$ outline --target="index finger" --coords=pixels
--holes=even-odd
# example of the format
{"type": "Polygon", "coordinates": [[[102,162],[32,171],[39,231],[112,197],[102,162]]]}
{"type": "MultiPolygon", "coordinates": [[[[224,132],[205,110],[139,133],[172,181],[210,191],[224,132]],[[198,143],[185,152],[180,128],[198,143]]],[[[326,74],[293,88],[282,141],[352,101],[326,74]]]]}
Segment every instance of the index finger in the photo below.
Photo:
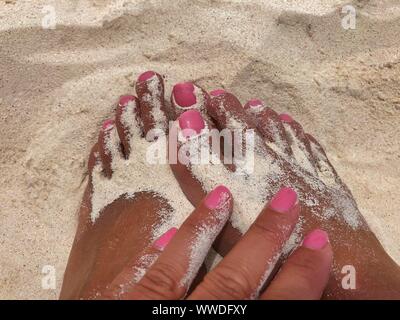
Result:
{"type": "Polygon", "coordinates": [[[128,298],[131,299],[180,299],[184,297],[203,262],[215,239],[227,221],[232,211],[232,196],[229,190],[223,186],[218,186],[207,195],[200,204],[184,222],[157,260],[143,277],[134,287],[128,298]]]}

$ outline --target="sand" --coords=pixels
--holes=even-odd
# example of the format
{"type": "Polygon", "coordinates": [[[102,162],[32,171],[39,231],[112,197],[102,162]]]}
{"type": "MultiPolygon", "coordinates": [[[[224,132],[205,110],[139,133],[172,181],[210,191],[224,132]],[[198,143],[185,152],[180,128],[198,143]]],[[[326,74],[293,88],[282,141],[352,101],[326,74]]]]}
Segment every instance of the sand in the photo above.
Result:
{"type": "Polygon", "coordinates": [[[400,5],[397,0],[354,1],[357,17],[355,30],[343,30],[341,9],[348,1],[335,0],[281,1],[209,1],[202,0],[172,1],[71,0],[43,1],[0,0],[0,173],[0,298],[54,299],[58,296],[66,263],[76,227],[77,210],[87,178],[86,162],[89,149],[96,140],[101,121],[111,115],[111,106],[120,94],[133,92],[132,82],[141,71],[153,69],[165,75],[167,93],[176,81],[194,80],[208,90],[221,87],[236,93],[242,102],[251,98],[261,98],[279,112],[289,112],[325,146],[330,159],[355,196],[361,210],[385,247],[395,260],[400,262],[400,216],[398,212],[400,201],[398,186],[400,179],[400,130],[398,124],[400,117],[400,5]],[[56,10],[57,27],[53,30],[42,28],[42,7],[52,4],[56,10]],[[47,265],[54,266],[56,274],[56,289],[42,289],[42,268],[47,265]]]}

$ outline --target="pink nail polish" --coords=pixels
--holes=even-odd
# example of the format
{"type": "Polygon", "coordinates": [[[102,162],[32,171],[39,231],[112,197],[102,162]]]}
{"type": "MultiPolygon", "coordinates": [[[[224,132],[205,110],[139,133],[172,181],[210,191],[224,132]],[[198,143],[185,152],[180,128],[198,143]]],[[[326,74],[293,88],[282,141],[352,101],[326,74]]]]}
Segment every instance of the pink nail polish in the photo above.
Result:
{"type": "Polygon", "coordinates": [[[289,123],[293,121],[293,118],[288,114],[284,113],[279,115],[279,119],[284,122],[289,123]]]}
{"type": "Polygon", "coordinates": [[[179,106],[184,107],[189,107],[195,104],[196,102],[196,97],[194,94],[194,89],[195,89],[194,85],[190,82],[185,82],[183,83],[179,83],[175,85],[173,89],[173,93],[175,101],[179,106]]]}
{"type": "Polygon", "coordinates": [[[273,198],[270,202],[269,207],[273,210],[282,213],[286,213],[290,211],[295,205],[297,202],[297,193],[292,189],[287,187],[283,187],[279,191],[273,198]]]}
{"type": "Polygon", "coordinates": [[[166,249],[165,248],[174,236],[178,230],[177,228],[173,227],[167,231],[157,239],[154,243],[154,247],[162,251],[162,250],[166,249]]]}
{"type": "Polygon", "coordinates": [[[229,189],[222,185],[219,185],[210,192],[206,197],[204,203],[207,208],[212,209],[216,209],[224,205],[231,196],[229,189]]]}
{"type": "Polygon", "coordinates": [[[311,249],[316,250],[322,249],[329,241],[329,239],[328,234],[324,231],[320,229],[315,229],[306,236],[303,241],[302,245],[307,248],[311,249]]]}
{"type": "Polygon", "coordinates": [[[259,99],[252,99],[250,100],[246,103],[244,107],[245,107],[245,109],[256,107],[258,107],[263,106],[263,102],[259,99]]]}
{"type": "Polygon", "coordinates": [[[212,91],[211,90],[210,95],[216,97],[214,96],[218,96],[222,94],[226,93],[226,91],[222,89],[217,89],[212,91]]]}
{"type": "Polygon", "coordinates": [[[187,137],[196,134],[200,134],[201,130],[205,128],[205,123],[202,117],[200,112],[198,110],[192,109],[194,110],[189,110],[181,114],[178,119],[180,128],[182,129],[183,134],[187,137]]]}
{"type": "Polygon", "coordinates": [[[148,80],[153,77],[156,73],[153,71],[147,71],[143,73],[138,77],[138,81],[140,82],[143,82],[148,80]]]}
{"type": "Polygon", "coordinates": [[[114,120],[110,119],[104,121],[102,126],[103,130],[108,130],[112,128],[113,128],[114,124],[114,120]]]}
{"type": "Polygon", "coordinates": [[[119,104],[121,106],[126,106],[129,102],[134,100],[135,98],[134,96],[130,95],[124,95],[120,97],[119,104]]]}

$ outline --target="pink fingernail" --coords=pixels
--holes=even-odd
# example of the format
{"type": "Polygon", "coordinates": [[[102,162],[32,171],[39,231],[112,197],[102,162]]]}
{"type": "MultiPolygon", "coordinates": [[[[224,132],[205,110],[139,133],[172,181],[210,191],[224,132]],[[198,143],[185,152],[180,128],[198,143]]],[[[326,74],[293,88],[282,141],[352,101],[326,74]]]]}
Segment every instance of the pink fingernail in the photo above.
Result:
{"type": "Polygon", "coordinates": [[[141,82],[147,81],[149,79],[153,77],[156,73],[153,71],[147,71],[143,73],[138,77],[138,81],[141,82]]]}
{"type": "Polygon", "coordinates": [[[226,91],[222,89],[217,89],[212,91],[211,90],[210,95],[216,97],[214,96],[218,96],[224,93],[226,93],[226,91]]]}
{"type": "Polygon", "coordinates": [[[282,213],[286,213],[292,209],[295,205],[297,202],[297,193],[292,189],[287,187],[283,187],[279,191],[273,198],[270,202],[269,207],[273,210],[282,213]]]}
{"type": "Polygon", "coordinates": [[[124,95],[120,97],[119,104],[121,106],[126,106],[129,102],[134,100],[135,98],[134,96],[130,95],[124,95]]]}
{"type": "Polygon", "coordinates": [[[111,129],[114,125],[114,120],[110,119],[104,121],[102,126],[103,130],[107,130],[111,129]]]}
{"type": "Polygon", "coordinates": [[[258,107],[263,106],[263,102],[259,99],[252,99],[248,101],[245,106],[246,109],[252,107],[258,107]]]}
{"type": "Polygon", "coordinates": [[[174,236],[178,230],[177,228],[173,227],[160,236],[154,243],[154,247],[160,250],[164,250],[164,249],[168,244],[174,236]]]}
{"type": "Polygon", "coordinates": [[[284,122],[289,123],[293,121],[293,118],[288,114],[284,113],[279,115],[279,119],[284,122]]]}
{"type": "Polygon", "coordinates": [[[315,229],[306,236],[303,241],[302,245],[307,248],[311,249],[316,250],[322,249],[329,241],[328,233],[320,229],[315,229]]]}
{"type": "Polygon", "coordinates": [[[185,137],[191,136],[196,134],[200,134],[201,130],[205,128],[205,123],[199,111],[194,109],[185,112],[180,115],[178,119],[180,128],[181,128],[185,137]]]}
{"type": "Polygon", "coordinates": [[[192,82],[185,82],[183,83],[179,83],[175,85],[173,89],[173,93],[175,101],[179,106],[184,107],[189,107],[195,104],[196,102],[196,97],[194,94],[194,90],[195,88],[192,82]]]}
{"type": "Polygon", "coordinates": [[[204,203],[207,208],[211,209],[215,209],[219,208],[224,205],[231,196],[231,193],[228,188],[222,185],[219,185],[210,192],[206,197],[204,203]]]}

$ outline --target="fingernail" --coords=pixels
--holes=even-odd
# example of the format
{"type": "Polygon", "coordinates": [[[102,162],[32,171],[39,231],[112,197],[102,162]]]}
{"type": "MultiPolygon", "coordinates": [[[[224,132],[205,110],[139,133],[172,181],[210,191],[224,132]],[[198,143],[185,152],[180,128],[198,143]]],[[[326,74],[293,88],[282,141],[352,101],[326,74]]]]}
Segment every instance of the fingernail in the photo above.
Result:
{"type": "Polygon", "coordinates": [[[251,107],[251,108],[255,107],[259,107],[263,106],[263,102],[259,99],[252,99],[248,101],[245,106],[246,109],[251,107]]]}
{"type": "Polygon", "coordinates": [[[199,111],[193,109],[185,112],[180,115],[178,119],[180,128],[181,128],[185,137],[191,136],[195,134],[200,134],[201,130],[205,128],[205,123],[199,111]]]}
{"type": "Polygon", "coordinates": [[[111,129],[114,125],[114,120],[110,119],[104,121],[102,126],[103,130],[107,130],[111,129]]]}
{"type": "Polygon", "coordinates": [[[149,79],[153,77],[156,73],[153,71],[147,71],[143,73],[138,77],[138,81],[141,82],[147,81],[149,79]]]}
{"type": "Polygon", "coordinates": [[[164,249],[168,244],[174,236],[178,230],[177,228],[173,227],[167,231],[157,239],[154,243],[154,247],[160,250],[164,250],[164,249]]]}
{"type": "Polygon", "coordinates": [[[211,90],[210,95],[216,97],[214,96],[218,96],[226,92],[225,90],[221,89],[217,89],[212,91],[211,90]]]}
{"type": "Polygon", "coordinates": [[[329,239],[328,234],[324,231],[320,229],[315,229],[306,236],[303,241],[302,245],[307,248],[311,249],[316,250],[322,249],[329,241],[329,239]]]}
{"type": "Polygon", "coordinates": [[[231,193],[229,189],[223,185],[220,185],[216,187],[210,192],[209,192],[205,199],[204,203],[208,209],[216,209],[221,207],[226,204],[226,203],[231,196],[231,193]]]}
{"type": "Polygon", "coordinates": [[[119,100],[119,104],[120,106],[124,106],[129,105],[127,104],[135,99],[135,97],[131,95],[124,95],[122,96],[121,96],[119,100]]]}
{"type": "Polygon", "coordinates": [[[286,213],[292,209],[295,205],[297,202],[297,193],[292,189],[287,187],[283,187],[279,191],[273,198],[270,202],[269,207],[273,210],[282,213],[286,213]]]}
{"type": "Polygon", "coordinates": [[[284,113],[279,115],[279,119],[284,122],[289,123],[293,121],[293,118],[288,114],[284,113]]]}
{"type": "Polygon", "coordinates": [[[195,104],[196,102],[196,97],[194,94],[194,90],[195,88],[192,82],[184,82],[183,83],[179,83],[174,86],[173,89],[173,94],[175,101],[179,106],[184,107],[189,107],[195,104]]]}

